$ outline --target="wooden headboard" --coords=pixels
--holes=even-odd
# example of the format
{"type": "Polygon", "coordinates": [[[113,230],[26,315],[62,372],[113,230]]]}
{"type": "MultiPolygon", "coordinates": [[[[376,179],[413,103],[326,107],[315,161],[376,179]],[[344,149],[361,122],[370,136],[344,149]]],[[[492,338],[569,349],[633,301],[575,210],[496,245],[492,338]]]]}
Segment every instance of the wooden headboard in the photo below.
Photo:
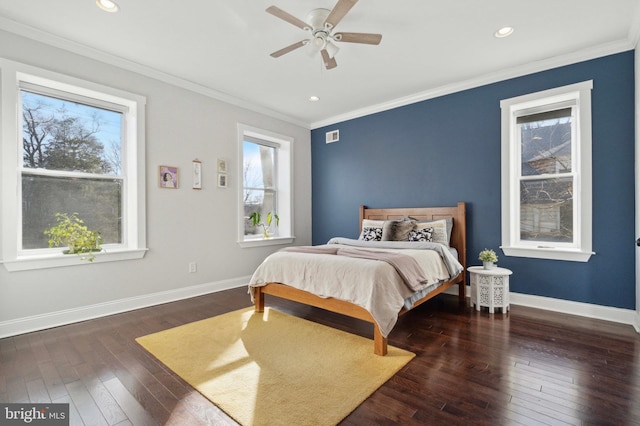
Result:
{"type": "Polygon", "coordinates": [[[453,217],[453,225],[450,245],[457,249],[459,260],[464,268],[460,278],[466,286],[466,206],[465,202],[458,202],[458,205],[453,207],[435,207],[413,208],[369,208],[365,206],[360,206],[360,229],[362,229],[362,223],[364,219],[379,220],[396,220],[405,217],[410,217],[419,221],[445,219],[443,218],[453,217]]]}

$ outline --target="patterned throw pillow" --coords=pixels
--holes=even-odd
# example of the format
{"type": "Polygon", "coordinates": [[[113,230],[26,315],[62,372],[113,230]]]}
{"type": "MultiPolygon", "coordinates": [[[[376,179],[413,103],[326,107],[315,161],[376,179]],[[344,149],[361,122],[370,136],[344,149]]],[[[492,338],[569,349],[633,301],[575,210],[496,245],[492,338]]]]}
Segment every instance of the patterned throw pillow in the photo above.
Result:
{"type": "Polygon", "coordinates": [[[361,240],[368,241],[381,241],[382,237],[382,228],[378,227],[364,227],[361,234],[359,239],[361,240]]]}
{"type": "Polygon", "coordinates": [[[426,227],[421,229],[413,230],[410,232],[408,240],[411,242],[432,242],[432,236],[434,232],[434,227],[426,227]]]}
{"type": "MultiPolygon", "coordinates": [[[[362,229],[358,239],[360,240],[364,240],[364,229],[367,228],[379,228],[380,230],[381,231],[376,231],[374,232],[380,232],[380,237],[382,234],[382,232],[384,221],[380,220],[377,220],[363,219],[362,224],[362,229]]],[[[377,238],[379,239],[373,241],[377,241],[381,240],[381,238],[377,238]]],[[[372,231],[372,230],[368,232],[370,233],[375,231],[372,231]]]]}
{"type": "Polygon", "coordinates": [[[452,225],[452,219],[451,218],[447,219],[441,219],[432,221],[418,222],[416,228],[416,230],[427,228],[432,228],[432,242],[440,243],[449,246],[450,244],[450,229],[452,229],[449,224],[450,222],[452,225]]]}

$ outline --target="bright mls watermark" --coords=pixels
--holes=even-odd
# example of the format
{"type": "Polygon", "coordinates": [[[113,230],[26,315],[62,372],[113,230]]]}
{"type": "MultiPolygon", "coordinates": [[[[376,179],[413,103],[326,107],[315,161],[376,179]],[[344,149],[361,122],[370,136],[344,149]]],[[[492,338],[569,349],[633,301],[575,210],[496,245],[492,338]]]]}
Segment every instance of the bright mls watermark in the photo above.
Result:
{"type": "Polygon", "coordinates": [[[69,426],[69,403],[63,403],[35,404],[29,403],[0,403],[0,425],[4,426],[21,425],[56,426],[69,426]]]}

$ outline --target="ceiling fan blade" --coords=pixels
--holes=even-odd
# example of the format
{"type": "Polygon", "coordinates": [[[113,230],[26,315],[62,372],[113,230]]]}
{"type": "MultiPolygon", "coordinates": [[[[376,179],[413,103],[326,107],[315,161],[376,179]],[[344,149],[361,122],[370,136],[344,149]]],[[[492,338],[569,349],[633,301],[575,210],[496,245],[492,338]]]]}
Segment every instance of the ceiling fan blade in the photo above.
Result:
{"type": "Polygon", "coordinates": [[[303,40],[288,46],[270,54],[271,57],[277,58],[283,55],[301,47],[307,44],[309,40],[303,40]]]}
{"type": "Polygon", "coordinates": [[[333,68],[337,67],[337,63],[335,59],[335,58],[329,56],[329,54],[326,49],[322,49],[321,52],[323,62],[327,70],[333,69],[333,68]]]}
{"type": "Polygon", "coordinates": [[[310,26],[306,23],[285,11],[275,6],[270,6],[265,11],[291,24],[304,30],[310,29],[310,26]]]}
{"type": "Polygon", "coordinates": [[[366,44],[377,45],[381,42],[382,36],[381,34],[365,33],[361,33],[341,32],[333,35],[334,40],[341,42],[357,43],[366,44]]]}
{"type": "Polygon", "coordinates": [[[357,2],[359,0],[339,0],[325,20],[325,26],[328,25],[332,28],[335,28],[338,24],[349,11],[357,2]]]}

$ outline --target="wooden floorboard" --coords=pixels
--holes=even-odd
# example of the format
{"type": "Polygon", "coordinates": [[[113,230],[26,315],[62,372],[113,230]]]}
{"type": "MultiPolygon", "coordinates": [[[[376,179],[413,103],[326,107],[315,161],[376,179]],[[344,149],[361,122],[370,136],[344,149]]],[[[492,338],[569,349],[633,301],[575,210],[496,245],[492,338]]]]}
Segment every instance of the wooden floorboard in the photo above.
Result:
{"type": "MultiPolygon", "coordinates": [[[[512,305],[508,315],[480,312],[459,304],[455,296],[441,295],[399,318],[388,344],[413,351],[417,356],[345,419],[343,425],[526,425],[640,425],[640,337],[631,326],[512,305]]],[[[70,403],[70,425],[236,425],[234,421],[138,345],[134,338],[252,305],[245,287],[0,340],[0,401],[70,403]]],[[[266,304],[288,313],[370,338],[373,327],[365,322],[267,296],[266,304]]]]}

